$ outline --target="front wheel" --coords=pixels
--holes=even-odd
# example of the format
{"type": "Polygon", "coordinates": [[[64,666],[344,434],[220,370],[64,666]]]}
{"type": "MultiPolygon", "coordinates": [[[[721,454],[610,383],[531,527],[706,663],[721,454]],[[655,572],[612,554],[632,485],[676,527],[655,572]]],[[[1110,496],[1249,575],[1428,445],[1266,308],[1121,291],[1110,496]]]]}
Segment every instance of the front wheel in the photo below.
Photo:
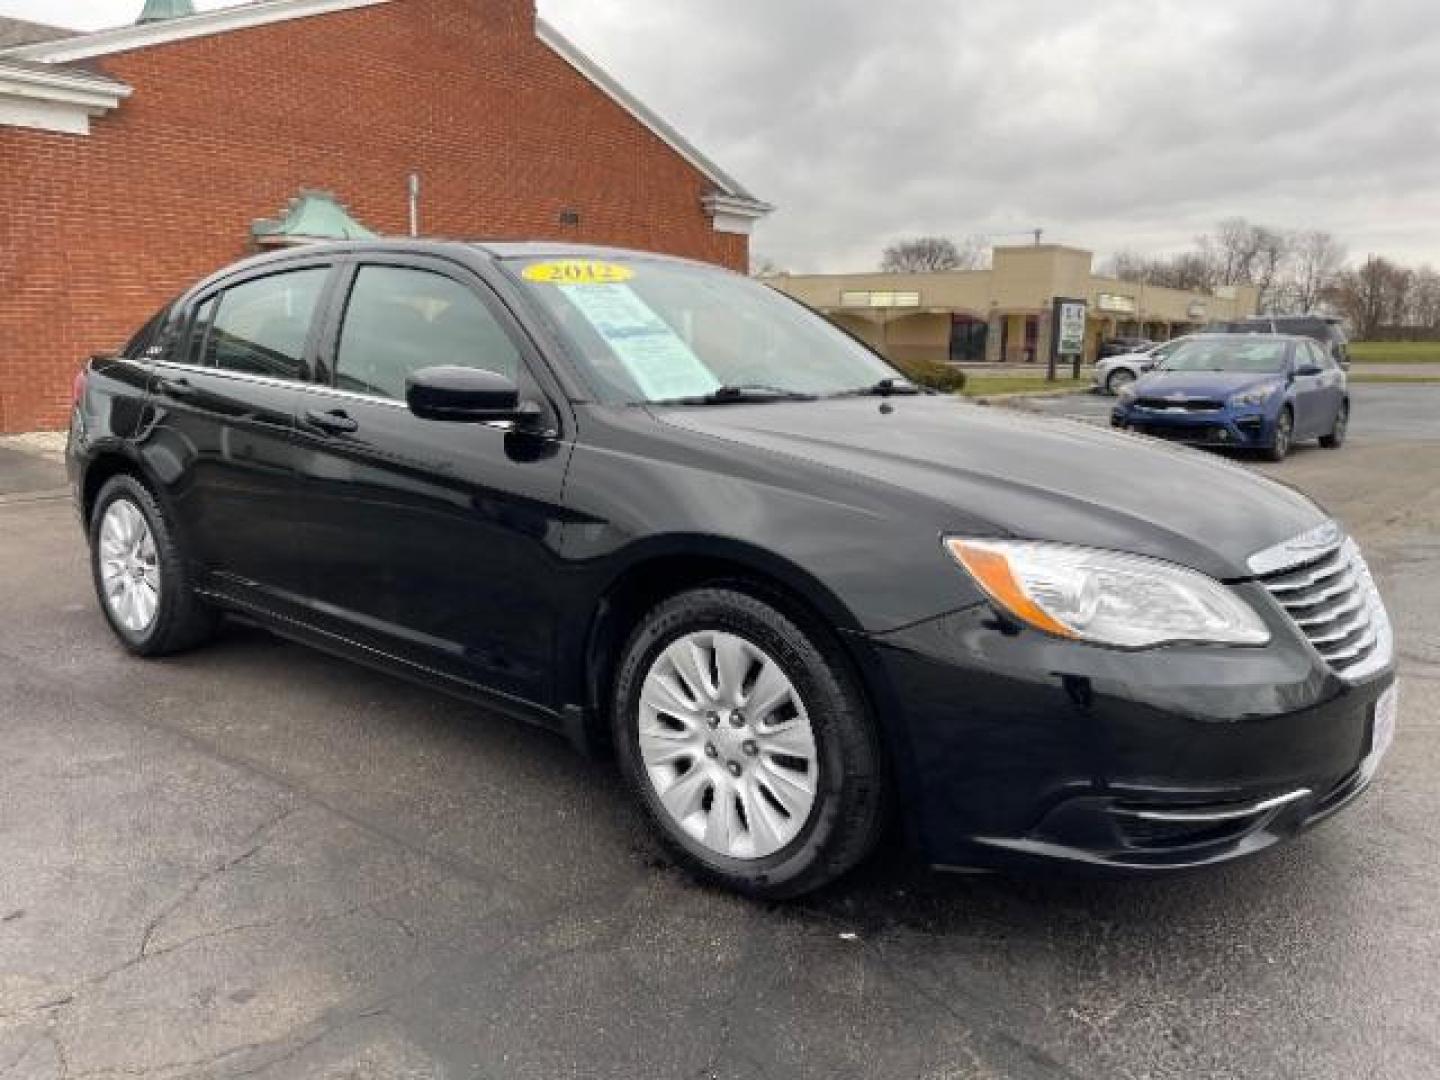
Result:
{"type": "Polygon", "coordinates": [[[1136,375],[1127,368],[1117,368],[1107,377],[1106,386],[1107,392],[1113,396],[1118,396],[1123,389],[1136,381],[1136,375]]]}
{"type": "Polygon", "coordinates": [[[654,609],[631,637],[621,662],[613,700],[614,740],[626,779],[669,849],[697,876],[750,895],[784,899],[808,892],[843,874],[870,853],[883,827],[886,785],[877,733],[850,674],[787,614],[747,593],[716,587],[679,594],[654,609]]]}
{"type": "Polygon", "coordinates": [[[1339,448],[1344,444],[1348,430],[1348,421],[1350,408],[1348,402],[1342,402],[1335,419],[1331,434],[1319,438],[1320,445],[1324,448],[1339,448]]]}
{"type": "Polygon", "coordinates": [[[1276,422],[1275,431],[1272,443],[1265,451],[1265,456],[1268,460],[1276,462],[1282,461],[1287,457],[1292,445],[1294,424],[1292,411],[1287,404],[1282,410],[1276,422]]]}

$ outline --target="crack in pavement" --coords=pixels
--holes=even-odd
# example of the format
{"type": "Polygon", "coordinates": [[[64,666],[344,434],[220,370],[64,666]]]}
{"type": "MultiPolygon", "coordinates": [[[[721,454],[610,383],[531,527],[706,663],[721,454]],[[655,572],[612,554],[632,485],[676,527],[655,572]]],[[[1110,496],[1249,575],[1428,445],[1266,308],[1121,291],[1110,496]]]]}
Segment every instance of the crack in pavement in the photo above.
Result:
{"type": "Polygon", "coordinates": [[[238,854],[223,861],[201,875],[160,910],[145,926],[136,959],[142,961],[147,958],[151,941],[165,920],[199,892],[207,883],[236,868],[260,852],[269,841],[270,834],[297,812],[298,807],[290,806],[252,832],[244,842],[247,846],[238,854]]]}

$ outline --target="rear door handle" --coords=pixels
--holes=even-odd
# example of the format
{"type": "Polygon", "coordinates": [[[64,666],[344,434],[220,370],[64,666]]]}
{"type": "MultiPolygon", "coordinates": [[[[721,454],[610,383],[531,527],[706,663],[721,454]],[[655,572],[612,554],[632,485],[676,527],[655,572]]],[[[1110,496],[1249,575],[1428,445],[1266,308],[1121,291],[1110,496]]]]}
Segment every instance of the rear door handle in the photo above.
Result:
{"type": "Polygon", "coordinates": [[[337,409],[332,411],[310,410],[305,414],[306,421],[313,426],[331,434],[352,433],[358,430],[360,424],[342,410],[337,409]]]}

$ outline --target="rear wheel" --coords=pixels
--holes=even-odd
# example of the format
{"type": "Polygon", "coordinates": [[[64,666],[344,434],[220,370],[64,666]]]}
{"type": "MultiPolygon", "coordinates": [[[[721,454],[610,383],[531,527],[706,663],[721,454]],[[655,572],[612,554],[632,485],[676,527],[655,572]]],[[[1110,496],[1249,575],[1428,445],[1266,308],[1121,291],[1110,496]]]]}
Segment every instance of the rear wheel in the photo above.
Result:
{"type": "Polygon", "coordinates": [[[114,632],[128,650],[142,656],[161,656],[200,644],[212,634],[219,616],[194,596],[189,571],[167,518],[149,490],[133,476],[121,475],[111,478],[99,491],[91,517],[90,534],[92,574],[101,608],[114,632]]]}
{"type": "Polygon", "coordinates": [[[1117,396],[1127,386],[1136,381],[1136,375],[1127,368],[1117,368],[1108,375],[1106,382],[1107,392],[1113,396],[1117,396]]]}
{"type": "Polygon", "coordinates": [[[1325,436],[1321,436],[1319,440],[1321,446],[1325,448],[1339,448],[1344,444],[1348,429],[1348,422],[1350,407],[1348,402],[1342,402],[1330,434],[1325,436]]]}
{"type": "Polygon", "coordinates": [[[878,740],[863,699],[849,675],[791,617],[755,597],[724,587],[685,592],[661,604],[644,620],[627,645],[616,682],[613,706],[615,743],[624,773],[653,825],[679,860],[698,876],[748,894],[776,898],[795,896],[819,887],[854,866],[873,848],[883,825],[885,782],[878,740]]]}
{"type": "Polygon", "coordinates": [[[1268,460],[1277,462],[1282,461],[1287,457],[1292,445],[1294,424],[1292,411],[1287,404],[1282,410],[1276,423],[1274,436],[1271,444],[1264,453],[1268,460]]]}

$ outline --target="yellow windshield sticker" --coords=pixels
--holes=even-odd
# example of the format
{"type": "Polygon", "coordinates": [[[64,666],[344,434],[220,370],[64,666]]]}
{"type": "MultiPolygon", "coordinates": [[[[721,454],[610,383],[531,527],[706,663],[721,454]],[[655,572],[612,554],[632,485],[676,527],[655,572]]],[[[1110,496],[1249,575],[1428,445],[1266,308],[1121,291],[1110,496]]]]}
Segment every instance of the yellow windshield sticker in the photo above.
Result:
{"type": "Polygon", "coordinates": [[[599,261],[574,259],[536,263],[523,270],[523,277],[530,282],[563,285],[614,284],[630,281],[634,276],[633,270],[623,265],[599,261]]]}

